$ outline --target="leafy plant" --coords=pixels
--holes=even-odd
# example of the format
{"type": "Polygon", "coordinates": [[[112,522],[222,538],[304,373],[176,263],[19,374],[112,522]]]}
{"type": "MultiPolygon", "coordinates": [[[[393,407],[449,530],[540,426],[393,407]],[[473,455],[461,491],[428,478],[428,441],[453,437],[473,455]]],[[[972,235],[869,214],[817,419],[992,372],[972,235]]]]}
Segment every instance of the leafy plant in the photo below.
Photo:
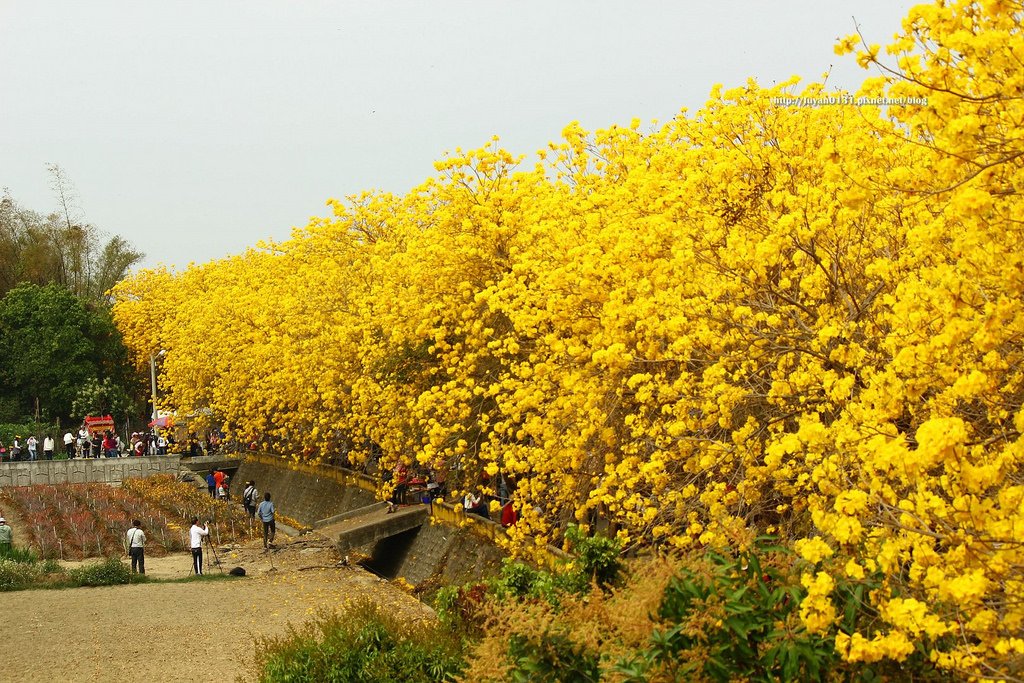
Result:
{"type": "Polygon", "coordinates": [[[41,572],[39,567],[36,563],[16,561],[8,558],[0,558],[0,591],[7,591],[20,590],[33,584],[40,576],[41,572]]]}
{"type": "Polygon", "coordinates": [[[365,683],[388,683],[399,680],[420,683],[454,680],[465,666],[461,641],[439,626],[425,623],[410,623],[385,612],[374,603],[362,599],[339,612],[322,612],[302,629],[292,629],[283,637],[257,640],[255,663],[260,683],[281,683],[295,681],[359,681],[365,683]]]}
{"type": "Polygon", "coordinates": [[[92,563],[70,570],[67,575],[72,586],[105,586],[131,583],[145,580],[145,576],[132,576],[129,566],[116,557],[111,557],[99,563],[92,563]]]}
{"type": "Polygon", "coordinates": [[[530,683],[534,682],[555,683],[570,681],[581,683],[596,682],[600,680],[599,654],[589,650],[574,641],[563,632],[548,632],[539,640],[530,639],[518,634],[512,636],[509,641],[508,653],[512,666],[509,672],[509,679],[517,683],[530,683]]]}
{"type": "Polygon", "coordinates": [[[0,557],[16,562],[32,564],[38,562],[38,555],[30,548],[19,546],[13,546],[5,551],[0,552],[0,557]]]}
{"type": "Polygon", "coordinates": [[[620,557],[621,543],[615,538],[600,535],[588,536],[579,526],[571,525],[567,529],[565,535],[575,556],[574,564],[578,581],[595,582],[601,587],[608,587],[616,582],[620,575],[623,567],[620,557]]]}

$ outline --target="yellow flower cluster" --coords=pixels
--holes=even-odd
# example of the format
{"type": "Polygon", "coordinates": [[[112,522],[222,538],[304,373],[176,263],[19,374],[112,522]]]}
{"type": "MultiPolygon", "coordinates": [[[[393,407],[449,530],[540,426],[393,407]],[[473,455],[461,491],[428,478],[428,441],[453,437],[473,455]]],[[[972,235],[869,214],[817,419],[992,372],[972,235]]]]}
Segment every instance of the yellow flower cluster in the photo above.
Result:
{"type": "MultiPolygon", "coordinates": [[[[866,45],[857,58],[865,65],[895,59],[855,95],[830,97],[822,84],[715,89],[702,111],[642,131],[639,122],[590,133],[571,123],[530,167],[495,144],[450,155],[436,165],[438,174],[404,196],[370,193],[331,203],[335,215],[296,232],[290,241],[179,272],[145,271],[114,288],[116,321],[141,363],[156,349],[167,349],[160,379],[168,407],[212,419],[240,438],[313,460],[346,448],[357,461],[379,451],[386,471],[400,459],[446,472],[451,490],[494,486],[499,473],[512,482],[523,519],[512,530],[513,544],[550,541],[571,520],[609,527],[627,542],[686,547],[724,544],[748,531],[773,530],[848,581],[882,581],[866,598],[880,615],[871,633],[842,634],[836,645],[851,660],[903,659],[921,642],[939,665],[991,674],[1019,667],[1024,624],[1024,411],[1024,76],[1021,2],[952,0],[913,8],[889,50],[866,45]],[[800,97],[837,106],[782,106],[800,97]]],[[[805,626],[823,633],[836,626],[828,572],[808,578],[805,626]]]]}

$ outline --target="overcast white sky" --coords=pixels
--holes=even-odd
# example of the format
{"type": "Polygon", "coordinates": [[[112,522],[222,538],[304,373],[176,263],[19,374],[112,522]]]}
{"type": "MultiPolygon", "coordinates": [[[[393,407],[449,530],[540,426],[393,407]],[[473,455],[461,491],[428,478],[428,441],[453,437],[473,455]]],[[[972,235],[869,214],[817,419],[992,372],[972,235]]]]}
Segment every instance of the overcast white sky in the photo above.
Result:
{"type": "Polygon", "coordinates": [[[325,200],[375,188],[403,193],[433,173],[432,162],[456,147],[475,148],[497,134],[510,151],[533,155],[574,119],[591,129],[638,118],[668,120],[683,107],[700,108],[713,84],[738,85],[753,75],[765,86],[796,74],[812,81],[831,68],[830,82],[853,89],[865,76],[850,57],[835,57],[832,44],[859,24],[870,41],[886,44],[913,2],[902,0],[807,0],[684,2],[527,1],[331,2],[315,0],[88,0],[0,0],[0,182],[24,207],[47,213],[56,206],[45,164],[59,163],[74,183],[83,218],[106,231],[124,236],[148,255],[146,264],[186,265],[237,253],[265,238],[282,239],[312,216],[326,214],[325,200]]]}

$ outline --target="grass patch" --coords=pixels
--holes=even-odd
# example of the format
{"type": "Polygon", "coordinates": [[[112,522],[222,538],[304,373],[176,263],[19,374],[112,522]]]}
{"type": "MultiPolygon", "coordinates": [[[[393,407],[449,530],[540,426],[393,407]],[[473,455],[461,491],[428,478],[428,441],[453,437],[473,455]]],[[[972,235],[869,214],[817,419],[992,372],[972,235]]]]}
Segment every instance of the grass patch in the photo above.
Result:
{"type": "Polygon", "coordinates": [[[32,548],[26,547],[14,546],[4,551],[0,551],[0,558],[7,559],[15,562],[33,564],[37,562],[39,558],[32,548]]]}
{"type": "Polygon", "coordinates": [[[361,599],[338,612],[322,611],[309,623],[300,629],[290,628],[287,635],[277,638],[261,638],[256,641],[255,673],[260,683],[283,683],[289,681],[358,681],[362,683],[390,683],[397,680],[418,683],[455,680],[465,666],[463,641],[439,625],[424,622],[410,623],[384,612],[373,602],[361,599]]]}
{"type": "MultiPolygon", "coordinates": [[[[74,587],[95,586],[103,586],[127,584],[133,582],[133,576],[129,566],[116,557],[110,557],[99,563],[88,564],[67,571],[68,582],[74,587]]],[[[144,574],[136,577],[144,579],[144,574]]]]}
{"type": "Polygon", "coordinates": [[[22,590],[35,584],[42,576],[41,568],[37,563],[17,561],[9,558],[0,558],[0,591],[7,591],[22,590]]]}
{"type": "Polygon", "coordinates": [[[195,575],[166,579],[131,573],[130,566],[117,557],[110,557],[100,562],[86,564],[72,569],[65,569],[55,560],[40,561],[37,555],[29,548],[14,548],[6,556],[0,557],[0,592],[108,586],[144,583],[185,583],[229,580],[239,578],[226,573],[195,575]]]}

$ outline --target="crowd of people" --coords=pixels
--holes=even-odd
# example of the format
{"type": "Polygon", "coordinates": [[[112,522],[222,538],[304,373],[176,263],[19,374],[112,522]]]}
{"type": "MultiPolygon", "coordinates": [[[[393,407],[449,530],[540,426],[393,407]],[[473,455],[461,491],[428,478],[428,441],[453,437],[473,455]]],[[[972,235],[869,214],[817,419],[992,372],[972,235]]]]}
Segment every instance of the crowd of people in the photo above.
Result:
{"type": "Polygon", "coordinates": [[[53,460],[58,452],[68,459],[106,458],[151,455],[166,455],[173,441],[169,435],[164,433],[155,434],[151,432],[133,432],[126,442],[111,429],[100,433],[90,431],[84,424],[77,432],[69,430],[62,436],[62,450],[57,451],[57,442],[50,433],[46,433],[41,441],[31,434],[26,440],[20,435],[15,435],[9,447],[0,440],[0,460],[8,462],[24,461],[53,460]]]}
{"type": "MultiPolygon", "coordinates": [[[[442,471],[411,469],[405,463],[399,462],[385,478],[394,482],[391,498],[387,502],[387,513],[393,513],[401,506],[409,503],[410,495],[413,503],[429,504],[435,501],[443,501],[447,493],[446,477],[442,471]]],[[[499,522],[505,527],[513,526],[519,519],[519,513],[511,502],[512,485],[507,478],[499,474],[496,489],[496,495],[483,494],[479,489],[467,491],[461,502],[465,512],[491,520],[490,501],[497,501],[500,512],[499,522]]]]}
{"type": "Polygon", "coordinates": [[[191,433],[180,443],[175,441],[173,429],[133,432],[130,437],[124,438],[111,429],[100,431],[90,430],[84,422],[79,429],[65,431],[61,444],[51,433],[47,433],[40,439],[33,435],[24,438],[19,434],[15,434],[9,446],[0,439],[0,462],[50,460],[56,456],[68,459],[164,455],[174,452],[187,457],[197,457],[218,452],[224,445],[224,436],[215,429],[202,438],[191,433]]]}

